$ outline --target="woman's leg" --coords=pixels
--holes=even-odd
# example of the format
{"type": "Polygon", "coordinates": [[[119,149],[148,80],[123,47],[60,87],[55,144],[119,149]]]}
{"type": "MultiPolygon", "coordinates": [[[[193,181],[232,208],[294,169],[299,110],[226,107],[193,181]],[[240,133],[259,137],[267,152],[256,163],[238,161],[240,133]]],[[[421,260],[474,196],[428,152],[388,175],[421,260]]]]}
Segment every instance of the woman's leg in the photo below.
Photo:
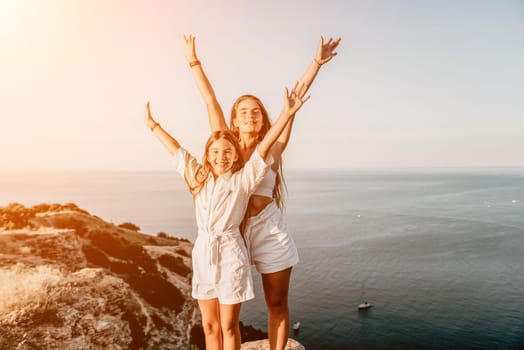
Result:
{"type": "Polygon", "coordinates": [[[268,319],[268,334],[270,345],[270,350],[284,350],[287,343],[290,325],[288,303],[288,295],[291,272],[291,267],[285,270],[268,274],[262,274],[262,278],[265,298],[269,314],[268,319]]]}
{"type": "Polygon", "coordinates": [[[241,346],[241,338],[239,326],[239,319],[241,307],[242,303],[229,305],[230,304],[220,304],[220,318],[223,340],[223,350],[239,350],[241,346]]]}
{"type": "Polygon", "coordinates": [[[205,337],[206,350],[222,350],[222,334],[220,320],[220,305],[217,298],[213,299],[207,300],[198,300],[198,304],[202,315],[202,324],[205,337]]]}

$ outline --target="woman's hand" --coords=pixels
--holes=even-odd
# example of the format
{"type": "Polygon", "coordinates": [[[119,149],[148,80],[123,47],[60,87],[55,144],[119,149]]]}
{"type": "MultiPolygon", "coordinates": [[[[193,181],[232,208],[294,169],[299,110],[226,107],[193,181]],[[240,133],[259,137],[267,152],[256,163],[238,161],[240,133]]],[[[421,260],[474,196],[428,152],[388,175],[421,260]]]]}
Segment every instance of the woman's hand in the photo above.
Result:
{"type": "Polygon", "coordinates": [[[156,124],[158,124],[153,118],[151,114],[149,100],[146,105],[146,109],[145,124],[148,128],[152,129],[156,124]]]}
{"type": "Polygon", "coordinates": [[[184,35],[185,45],[185,57],[188,63],[190,63],[198,60],[196,52],[195,41],[195,36],[191,35],[184,35]]]}
{"type": "Polygon", "coordinates": [[[341,39],[340,37],[335,40],[330,37],[328,41],[324,44],[324,39],[321,35],[320,39],[315,60],[320,66],[329,61],[338,54],[334,51],[340,43],[341,39]]]}
{"type": "Polygon", "coordinates": [[[306,89],[307,91],[305,84],[301,83],[301,84],[297,81],[294,86],[290,93],[286,87],[285,89],[285,102],[284,107],[286,111],[290,115],[294,115],[301,107],[310,97],[310,96],[305,97],[306,89]]]}

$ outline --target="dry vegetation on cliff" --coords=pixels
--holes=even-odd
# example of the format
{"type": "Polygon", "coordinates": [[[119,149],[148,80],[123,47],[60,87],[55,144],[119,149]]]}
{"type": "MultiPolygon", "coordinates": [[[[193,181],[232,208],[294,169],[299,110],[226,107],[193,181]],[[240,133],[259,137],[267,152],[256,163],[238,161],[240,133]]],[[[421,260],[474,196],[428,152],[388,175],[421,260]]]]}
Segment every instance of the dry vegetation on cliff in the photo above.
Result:
{"type": "Polygon", "coordinates": [[[93,348],[152,349],[185,349],[189,347],[189,337],[194,326],[199,320],[190,293],[190,258],[191,244],[186,240],[151,236],[140,233],[128,223],[120,227],[106,222],[73,204],[43,204],[27,208],[20,204],[15,203],[0,209],[0,348],[11,349],[55,348],[66,349],[93,348]]]}

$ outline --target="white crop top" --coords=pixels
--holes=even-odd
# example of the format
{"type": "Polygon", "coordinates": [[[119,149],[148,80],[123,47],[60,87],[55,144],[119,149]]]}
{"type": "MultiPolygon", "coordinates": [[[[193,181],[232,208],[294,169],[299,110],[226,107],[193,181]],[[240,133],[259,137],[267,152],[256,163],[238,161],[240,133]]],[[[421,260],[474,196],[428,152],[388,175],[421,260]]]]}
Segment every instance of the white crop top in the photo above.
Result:
{"type": "Polygon", "coordinates": [[[276,174],[274,170],[270,168],[265,175],[253,194],[254,195],[264,196],[267,197],[272,198],[273,196],[273,190],[275,186],[276,178],[276,174]]]}

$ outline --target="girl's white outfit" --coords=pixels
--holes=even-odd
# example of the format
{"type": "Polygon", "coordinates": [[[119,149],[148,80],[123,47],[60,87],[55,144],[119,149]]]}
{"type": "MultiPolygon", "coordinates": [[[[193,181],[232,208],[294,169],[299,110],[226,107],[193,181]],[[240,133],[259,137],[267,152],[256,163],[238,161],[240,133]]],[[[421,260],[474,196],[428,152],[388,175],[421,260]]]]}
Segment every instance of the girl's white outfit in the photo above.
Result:
{"type": "MultiPolygon", "coordinates": [[[[271,163],[266,163],[256,149],[252,156],[242,169],[234,173],[229,172],[220,176],[215,180],[211,173],[202,189],[194,199],[198,235],[193,247],[192,258],[193,271],[192,284],[192,298],[204,300],[218,298],[221,304],[236,304],[254,298],[253,283],[246,246],[240,233],[239,226],[245,214],[249,197],[263,178],[271,163]]],[[[179,148],[174,154],[174,158],[177,172],[184,176],[187,166],[189,178],[193,178],[198,167],[198,161],[183,148],[179,148]]]]}
{"type": "MultiPolygon", "coordinates": [[[[289,233],[281,210],[276,206],[275,202],[271,202],[257,215],[247,219],[244,236],[248,250],[250,255],[251,263],[255,265],[258,272],[263,274],[267,274],[281,271],[295,265],[299,262],[298,252],[294,241],[289,233]]],[[[253,194],[264,196],[272,198],[272,194],[276,179],[276,174],[271,168],[253,194]]]]}

